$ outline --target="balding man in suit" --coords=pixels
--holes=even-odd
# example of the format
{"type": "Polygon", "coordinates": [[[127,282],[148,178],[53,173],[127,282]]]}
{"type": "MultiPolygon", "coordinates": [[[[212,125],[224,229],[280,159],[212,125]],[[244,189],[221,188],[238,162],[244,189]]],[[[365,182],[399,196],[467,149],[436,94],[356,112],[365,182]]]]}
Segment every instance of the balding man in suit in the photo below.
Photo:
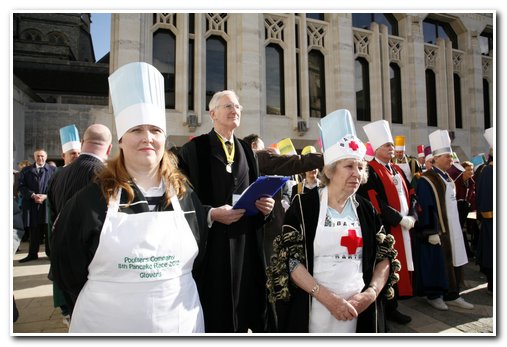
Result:
{"type": "Polygon", "coordinates": [[[39,148],[34,151],[34,158],[35,162],[33,165],[27,166],[21,171],[19,181],[19,189],[22,195],[23,201],[23,220],[25,227],[28,227],[30,232],[29,252],[28,256],[18,261],[21,263],[38,259],[38,252],[40,247],[41,237],[44,237],[46,244],[45,252],[49,257],[50,251],[49,243],[47,239],[47,227],[48,223],[47,212],[47,196],[48,182],[56,169],[46,163],[47,157],[47,153],[43,148],[39,148]]]}

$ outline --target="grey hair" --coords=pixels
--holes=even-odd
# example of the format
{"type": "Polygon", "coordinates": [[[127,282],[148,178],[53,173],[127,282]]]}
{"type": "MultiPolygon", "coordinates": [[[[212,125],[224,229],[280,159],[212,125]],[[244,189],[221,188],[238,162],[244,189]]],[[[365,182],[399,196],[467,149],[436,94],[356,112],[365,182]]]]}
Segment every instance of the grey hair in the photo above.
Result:
{"type": "MultiPolygon", "coordinates": [[[[321,185],[326,186],[328,186],[334,173],[335,173],[337,165],[345,160],[349,159],[350,158],[345,158],[324,166],[323,169],[321,177],[321,185]]],[[[360,173],[361,177],[360,178],[360,184],[363,184],[367,182],[368,178],[368,166],[367,161],[363,159],[363,160],[360,161],[364,164],[365,169],[361,172],[360,173]]]]}
{"type": "Polygon", "coordinates": [[[231,95],[235,97],[238,101],[239,104],[239,98],[235,92],[231,90],[223,90],[225,91],[220,91],[215,93],[211,99],[209,103],[209,110],[211,111],[215,109],[217,107],[220,100],[223,96],[227,95],[231,95]]]}

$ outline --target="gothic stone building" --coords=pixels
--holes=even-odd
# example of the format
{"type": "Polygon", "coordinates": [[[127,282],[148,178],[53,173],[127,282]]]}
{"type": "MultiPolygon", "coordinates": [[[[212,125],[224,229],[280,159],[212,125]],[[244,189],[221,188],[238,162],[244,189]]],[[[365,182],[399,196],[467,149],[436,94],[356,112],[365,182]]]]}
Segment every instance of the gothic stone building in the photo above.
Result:
{"type": "Polygon", "coordinates": [[[107,61],[95,62],[90,35],[90,14],[13,13],[13,163],[31,157],[35,147],[47,148],[50,159],[60,157],[59,127],[75,123],[82,134],[88,125],[96,122],[108,125],[115,134],[114,120],[108,97],[107,75],[128,62],[144,61],[155,65],[165,77],[168,146],[180,146],[193,136],[209,131],[212,126],[206,105],[216,90],[235,89],[244,108],[241,123],[236,133],[240,138],[254,132],[262,136],[267,144],[289,137],[298,149],[316,142],[319,135],[318,122],[321,117],[337,109],[345,108],[351,110],[360,139],[367,140],[361,127],[368,122],[384,119],[390,122],[393,135],[407,135],[407,153],[416,154],[416,145],[429,143],[428,134],[437,129],[448,129],[453,139],[453,146],[462,161],[487,150],[488,146],[482,135],[484,129],[494,126],[494,33],[495,13],[116,13],[111,16],[111,50],[107,61]]]}

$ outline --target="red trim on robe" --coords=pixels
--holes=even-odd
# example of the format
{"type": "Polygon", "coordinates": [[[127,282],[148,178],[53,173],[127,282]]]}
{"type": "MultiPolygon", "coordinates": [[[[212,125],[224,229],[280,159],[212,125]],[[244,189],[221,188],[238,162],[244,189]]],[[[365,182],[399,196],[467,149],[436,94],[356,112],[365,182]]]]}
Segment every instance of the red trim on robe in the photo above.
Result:
{"type": "MultiPolygon", "coordinates": [[[[399,272],[400,278],[398,284],[399,296],[413,296],[412,279],[412,275],[407,268],[406,254],[403,240],[402,229],[400,225],[390,226],[390,232],[396,240],[394,247],[398,253],[397,259],[401,262],[401,269],[399,272]]],[[[400,212],[400,202],[398,193],[394,184],[393,177],[386,167],[375,160],[371,160],[369,164],[377,174],[384,188],[389,206],[390,206],[400,212]]],[[[406,198],[408,206],[410,206],[410,197],[408,189],[404,179],[402,179],[402,183],[406,198]]],[[[401,173],[402,171],[397,165],[390,163],[397,170],[401,177],[403,177],[401,173]]],[[[409,191],[412,195],[414,191],[412,187],[409,191]]]]}

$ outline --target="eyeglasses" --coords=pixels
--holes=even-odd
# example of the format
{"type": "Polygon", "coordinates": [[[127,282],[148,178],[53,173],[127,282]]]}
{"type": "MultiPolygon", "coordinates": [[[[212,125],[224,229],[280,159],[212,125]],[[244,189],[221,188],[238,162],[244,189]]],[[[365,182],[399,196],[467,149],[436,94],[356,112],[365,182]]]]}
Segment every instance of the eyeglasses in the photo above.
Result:
{"type": "Polygon", "coordinates": [[[233,109],[237,110],[241,112],[243,108],[243,106],[238,104],[229,103],[229,104],[222,105],[218,105],[216,108],[222,107],[226,108],[229,112],[233,110],[233,109]]]}

